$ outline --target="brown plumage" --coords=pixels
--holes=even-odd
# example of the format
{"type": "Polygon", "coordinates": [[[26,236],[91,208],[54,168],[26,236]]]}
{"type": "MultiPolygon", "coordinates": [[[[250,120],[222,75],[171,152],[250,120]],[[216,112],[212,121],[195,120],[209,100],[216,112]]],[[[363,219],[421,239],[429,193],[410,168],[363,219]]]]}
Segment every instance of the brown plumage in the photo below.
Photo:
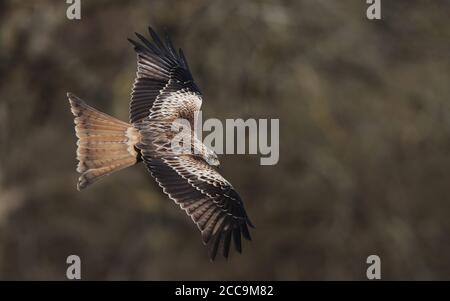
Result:
{"type": "Polygon", "coordinates": [[[171,126],[181,118],[187,120],[194,130],[194,117],[200,109],[203,97],[194,81],[182,51],[177,52],[167,37],[164,44],[153,30],[149,29],[153,43],[136,33],[141,43],[131,40],[137,54],[138,64],[137,77],[133,86],[130,105],[130,124],[121,121],[89,106],[73,94],[68,93],[72,112],[75,117],[75,129],[78,140],[77,158],[79,162],[77,170],[81,175],[78,182],[78,189],[83,189],[106,175],[143,161],[149,171],[166,194],[174,201],[190,216],[201,232],[203,242],[209,246],[210,256],[214,260],[218,250],[222,249],[222,255],[227,259],[232,240],[237,251],[242,252],[241,237],[251,240],[248,226],[253,227],[246,213],[242,200],[231,184],[214,169],[219,163],[217,155],[203,144],[192,131],[190,137],[191,148],[200,151],[180,154],[172,148],[171,142],[176,133],[171,126]]]}
{"type": "Polygon", "coordinates": [[[78,182],[77,189],[82,190],[102,177],[114,172],[137,163],[137,153],[133,147],[139,139],[139,133],[135,128],[128,124],[96,110],[84,103],[81,99],[70,93],[68,93],[72,113],[75,117],[75,131],[78,138],[77,159],[79,162],[77,168],[77,172],[81,173],[78,182]]]}

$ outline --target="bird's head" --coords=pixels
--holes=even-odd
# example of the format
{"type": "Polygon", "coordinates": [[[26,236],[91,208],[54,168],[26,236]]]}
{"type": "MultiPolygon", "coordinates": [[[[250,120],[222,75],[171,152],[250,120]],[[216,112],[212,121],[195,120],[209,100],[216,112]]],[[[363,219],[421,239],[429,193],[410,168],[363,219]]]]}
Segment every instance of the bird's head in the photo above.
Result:
{"type": "Polygon", "coordinates": [[[205,158],[206,161],[209,165],[218,167],[220,164],[220,162],[217,155],[214,151],[210,150],[209,150],[206,155],[205,158]]]}

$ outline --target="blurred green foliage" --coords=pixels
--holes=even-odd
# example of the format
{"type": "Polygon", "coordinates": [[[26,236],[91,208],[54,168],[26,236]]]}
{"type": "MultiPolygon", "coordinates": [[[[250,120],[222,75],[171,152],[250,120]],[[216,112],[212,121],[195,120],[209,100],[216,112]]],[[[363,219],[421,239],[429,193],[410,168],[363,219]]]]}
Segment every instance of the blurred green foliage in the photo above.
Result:
{"type": "Polygon", "coordinates": [[[82,21],[69,21],[65,15],[65,1],[0,1],[0,3],[0,279],[65,279],[66,257],[75,253],[82,258],[82,279],[210,280],[219,279],[309,280],[314,279],[365,279],[367,255],[374,254],[381,256],[383,279],[450,279],[450,220],[450,1],[382,1],[382,21],[370,21],[365,18],[366,1],[349,0],[259,1],[104,1],[82,0],[82,21]],[[135,52],[126,40],[136,31],[145,32],[148,25],[170,34],[175,45],[183,48],[195,78],[204,95],[204,118],[280,118],[280,162],[274,166],[260,166],[258,156],[222,155],[222,173],[239,191],[256,226],[251,243],[245,243],[243,255],[233,254],[228,261],[210,262],[195,226],[181,210],[163,194],[143,166],[136,166],[108,177],[83,192],[76,191],[75,137],[66,92],[73,92],[95,107],[127,121],[129,96],[136,69],[135,52]]]}

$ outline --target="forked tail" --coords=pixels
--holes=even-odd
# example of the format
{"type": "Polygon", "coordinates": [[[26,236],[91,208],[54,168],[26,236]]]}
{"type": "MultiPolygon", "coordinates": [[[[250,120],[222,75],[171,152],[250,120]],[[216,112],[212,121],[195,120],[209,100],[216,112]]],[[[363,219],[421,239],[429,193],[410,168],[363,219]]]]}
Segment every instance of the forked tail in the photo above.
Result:
{"type": "Polygon", "coordinates": [[[75,117],[75,131],[78,139],[77,144],[77,158],[79,162],[77,168],[77,172],[81,173],[78,182],[77,189],[82,190],[102,177],[137,163],[138,154],[134,147],[139,139],[139,133],[133,126],[99,111],[89,106],[82,100],[71,93],[67,93],[71,107],[71,111],[75,117]]]}

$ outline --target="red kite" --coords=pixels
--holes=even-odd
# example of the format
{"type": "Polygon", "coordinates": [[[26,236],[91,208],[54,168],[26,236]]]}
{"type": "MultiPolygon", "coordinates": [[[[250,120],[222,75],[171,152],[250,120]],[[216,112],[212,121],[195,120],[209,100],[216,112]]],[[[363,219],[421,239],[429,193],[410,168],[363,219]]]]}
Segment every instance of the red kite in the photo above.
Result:
{"type": "Polygon", "coordinates": [[[130,123],[123,122],[91,107],[75,95],[68,93],[72,113],[75,117],[75,131],[78,138],[77,158],[79,162],[77,169],[80,174],[77,187],[81,190],[103,177],[121,169],[143,162],[153,177],[166,194],[190,216],[201,232],[203,243],[209,247],[211,260],[214,259],[220,246],[224,258],[228,257],[232,237],[237,252],[241,252],[241,237],[251,241],[248,226],[254,227],[246,214],[242,200],[231,184],[217,172],[215,167],[220,164],[216,154],[201,142],[192,130],[191,148],[199,151],[195,153],[181,154],[172,151],[171,142],[175,134],[172,129],[172,123],[181,118],[188,120],[190,124],[194,124],[194,117],[200,109],[202,102],[202,95],[194,81],[181,48],[177,53],[168,36],[163,43],[155,32],[149,28],[153,43],[136,32],[139,42],[129,39],[137,53],[137,75],[132,90],[130,108],[130,123]]]}

